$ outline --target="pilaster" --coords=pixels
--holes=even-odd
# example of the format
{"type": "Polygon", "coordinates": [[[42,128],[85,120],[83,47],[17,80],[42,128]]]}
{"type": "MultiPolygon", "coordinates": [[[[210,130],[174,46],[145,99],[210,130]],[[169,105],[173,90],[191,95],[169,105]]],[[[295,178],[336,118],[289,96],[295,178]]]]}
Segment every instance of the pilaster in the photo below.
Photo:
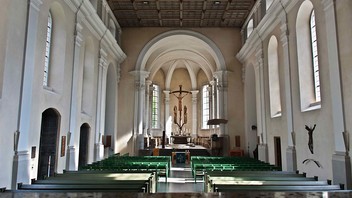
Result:
{"type": "Polygon", "coordinates": [[[280,40],[281,40],[283,51],[283,57],[284,79],[285,94],[286,112],[286,117],[287,127],[286,131],[288,139],[288,147],[286,150],[287,167],[287,171],[297,171],[297,160],[295,147],[293,118],[292,101],[291,78],[290,64],[289,45],[289,34],[286,14],[283,14],[281,20],[281,27],[280,25],[281,33],[280,40]]]}
{"type": "MultiPolygon", "coordinates": [[[[165,123],[164,125],[165,127],[166,136],[169,137],[171,136],[172,128],[172,116],[170,114],[170,92],[169,90],[165,90],[163,91],[164,95],[164,99],[165,117],[164,119],[165,123]]],[[[171,138],[168,139],[171,141],[171,138]]]]}
{"type": "Polygon", "coordinates": [[[75,34],[74,57],[72,76],[71,87],[70,111],[69,131],[70,137],[67,142],[68,150],[67,148],[66,165],[66,170],[77,170],[78,168],[76,161],[77,161],[75,152],[76,150],[74,146],[76,141],[76,145],[78,145],[79,133],[79,121],[77,120],[81,117],[79,115],[81,111],[81,100],[77,100],[77,98],[82,98],[82,81],[83,81],[81,77],[83,72],[83,63],[80,61],[82,56],[81,55],[82,47],[84,44],[82,32],[83,28],[79,21],[76,24],[75,34]]]}
{"type": "Polygon", "coordinates": [[[198,100],[197,95],[199,92],[199,90],[194,90],[190,92],[192,93],[192,136],[195,137],[196,137],[198,132],[197,125],[198,122],[197,117],[197,108],[198,104],[197,102],[198,100]]]}
{"type": "Polygon", "coordinates": [[[134,117],[133,140],[133,151],[136,156],[139,152],[139,149],[143,149],[144,145],[143,141],[141,141],[142,137],[144,141],[144,135],[146,132],[145,126],[146,128],[146,126],[144,122],[145,112],[144,113],[145,105],[145,92],[146,80],[149,76],[149,72],[145,71],[133,71],[129,73],[135,76],[135,92],[134,97],[135,95],[134,113],[134,117]]]}
{"type": "Polygon", "coordinates": [[[33,114],[33,110],[35,109],[33,102],[35,99],[33,94],[36,86],[34,85],[36,68],[35,61],[36,46],[38,42],[37,38],[38,32],[38,24],[39,12],[43,3],[41,0],[31,0],[28,12],[27,27],[27,32],[25,43],[25,50],[23,70],[23,74],[21,96],[21,101],[19,115],[19,121],[18,126],[19,130],[14,133],[20,134],[15,150],[13,166],[12,179],[12,188],[16,190],[16,183],[23,182],[21,183],[30,184],[30,161],[29,150],[30,146],[28,142],[29,140],[32,124],[31,122],[33,114]]]}
{"type": "Polygon", "coordinates": [[[332,117],[333,129],[335,144],[335,153],[332,157],[333,177],[333,182],[337,184],[341,183],[345,185],[345,188],[350,189],[352,188],[351,177],[351,165],[350,158],[348,152],[348,146],[345,145],[344,136],[346,132],[345,125],[345,118],[343,110],[343,105],[340,69],[339,56],[339,51],[337,37],[337,30],[335,8],[335,1],[331,0],[322,0],[324,8],[325,18],[326,35],[328,63],[329,75],[330,90],[330,94],[332,106],[332,117]]]}

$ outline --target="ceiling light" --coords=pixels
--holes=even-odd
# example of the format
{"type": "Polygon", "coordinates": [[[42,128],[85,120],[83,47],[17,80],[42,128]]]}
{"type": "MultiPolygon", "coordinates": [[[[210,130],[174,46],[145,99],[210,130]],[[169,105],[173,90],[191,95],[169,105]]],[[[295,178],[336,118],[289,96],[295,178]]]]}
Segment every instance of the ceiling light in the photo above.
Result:
{"type": "Polygon", "coordinates": [[[215,5],[219,5],[220,3],[220,1],[214,1],[213,5],[214,4],[215,5]]]}
{"type": "Polygon", "coordinates": [[[149,1],[143,1],[144,6],[145,5],[148,5],[149,3],[149,1]]]}

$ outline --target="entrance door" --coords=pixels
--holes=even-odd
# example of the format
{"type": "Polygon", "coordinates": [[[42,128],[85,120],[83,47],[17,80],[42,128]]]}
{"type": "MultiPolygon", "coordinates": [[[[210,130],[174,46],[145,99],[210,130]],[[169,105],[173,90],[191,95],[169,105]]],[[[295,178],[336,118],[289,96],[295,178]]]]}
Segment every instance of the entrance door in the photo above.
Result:
{"type": "Polygon", "coordinates": [[[280,137],[274,137],[275,154],[275,165],[278,167],[282,167],[281,151],[281,142],[280,137]]]}
{"type": "Polygon", "coordinates": [[[60,121],[60,117],[57,111],[53,109],[47,109],[42,113],[41,132],[40,136],[39,155],[38,173],[37,178],[39,179],[43,179],[47,177],[53,176],[56,168],[57,152],[57,147],[59,138],[58,137],[59,125],[60,121]]]}
{"type": "Polygon", "coordinates": [[[88,153],[89,135],[90,127],[89,125],[85,123],[80,128],[80,134],[79,151],[79,167],[87,165],[88,159],[88,153]]]}

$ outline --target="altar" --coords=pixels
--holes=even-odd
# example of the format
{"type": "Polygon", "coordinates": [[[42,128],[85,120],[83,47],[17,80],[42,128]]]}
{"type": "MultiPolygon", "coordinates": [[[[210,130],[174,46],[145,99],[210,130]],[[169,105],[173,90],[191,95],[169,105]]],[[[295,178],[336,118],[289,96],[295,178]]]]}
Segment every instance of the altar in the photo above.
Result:
{"type": "Polygon", "coordinates": [[[172,143],[175,144],[187,144],[189,141],[190,143],[191,137],[192,136],[171,136],[172,139],[172,143]]]}

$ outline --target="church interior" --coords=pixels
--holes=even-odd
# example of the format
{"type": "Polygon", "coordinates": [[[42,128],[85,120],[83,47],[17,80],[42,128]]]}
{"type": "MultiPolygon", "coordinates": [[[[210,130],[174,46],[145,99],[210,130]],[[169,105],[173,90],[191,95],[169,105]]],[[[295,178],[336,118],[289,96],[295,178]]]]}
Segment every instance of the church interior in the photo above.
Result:
{"type": "Polygon", "coordinates": [[[213,197],[352,197],[352,179],[351,165],[352,123],[352,38],[352,0],[2,0],[0,8],[0,112],[0,192],[0,196],[25,197],[53,196],[62,197],[110,196],[145,197],[177,197],[181,196],[213,197]]]}

